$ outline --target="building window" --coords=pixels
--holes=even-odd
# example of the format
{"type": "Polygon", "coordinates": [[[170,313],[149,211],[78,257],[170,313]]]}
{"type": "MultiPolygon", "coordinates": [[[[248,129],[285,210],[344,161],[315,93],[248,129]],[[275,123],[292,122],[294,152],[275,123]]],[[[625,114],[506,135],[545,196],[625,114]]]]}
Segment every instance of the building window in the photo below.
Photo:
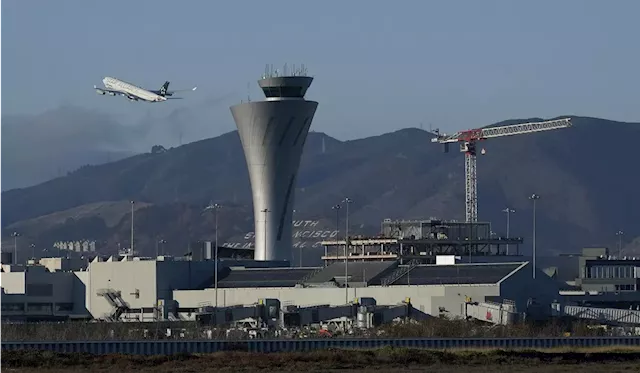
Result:
{"type": "Polygon", "coordinates": [[[303,97],[303,87],[287,86],[280,86],[276,87],[262,87],[264,93],[267,98],[276,97],[290,97],[299,98],[303,97]]]}
{"type": "Polygon", "coordinates": [[[25,305],[24,303],[20,303],[2,302],[1,305],[1,311],[4,312],[23,312],[25,309],[25,305]]]}
{"type": "Polygon", "coordinates": [[[632,284],[624,284],[620,285],[615,285],[615,290],[618,291],[633,291],[635,290],[635,286],[632,284]]]}
{"type": "Polygon", "coordinates": [[[73,303],[56,303],[55,307],[56,311],[65,312],[71,312],[73,309],[73,303]]]}
{"type": "Polygon", "coordinates": [[[26,296],[43,297],[48,297],[53,296],[53,284],[49,283],[31,283],[26,285],[26,296]]]}
{"type": "Polygon", "coordinates": [[[27,312],[46,313],[51,313],[52,311],[52,303],[28,303],[27,306],[27,312]]]}

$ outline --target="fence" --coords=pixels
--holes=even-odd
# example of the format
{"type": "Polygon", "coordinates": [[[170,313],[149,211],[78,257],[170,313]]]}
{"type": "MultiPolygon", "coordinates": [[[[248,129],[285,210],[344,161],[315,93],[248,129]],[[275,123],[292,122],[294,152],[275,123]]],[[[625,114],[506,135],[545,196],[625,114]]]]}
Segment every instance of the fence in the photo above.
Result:
{"type": "Polygon", "coordinates": [[[153,355],[183,353],[211,353],[221,351],[274,352],[298,352],[331,348],[352,349],[380,348],[385,346],[428,349],[483,348],[517,349],[530,348],[585,347],[640,346],[640,337],[569,337],[567,338],[432,338],[410,339],[319,339],[285,340],[203,341],[172,340],[148,341],[80,341],[58,342],[2,342],[2,351],[32,349],[59,352],[82,352],[98,354],[118,353],[144,355],[153,355]]]}

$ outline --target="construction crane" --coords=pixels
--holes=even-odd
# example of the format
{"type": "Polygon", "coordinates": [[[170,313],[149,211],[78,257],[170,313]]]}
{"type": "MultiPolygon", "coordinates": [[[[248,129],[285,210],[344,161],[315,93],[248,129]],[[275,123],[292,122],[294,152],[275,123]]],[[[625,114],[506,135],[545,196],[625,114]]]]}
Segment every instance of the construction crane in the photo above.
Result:
{"type": "MultiPolygon", "coordinates": [[[[451,135],[442,134],[436,129],[436,137],[431,140],[435,143],[440,143],[444,145],[444,153],[448,152],[450,143],[460,143],[460,151],[465,153],[465,218],[466,222],[474,223],[477,222],[477,193],[476,142],[487,139],[506,136],[526,134],[571,127],[571,119],[568,118],[554,120],[483,128],[461,131],[451,135]]],[[[485,150],[481,149],[481,154],[485,154],[485,150]]]]}

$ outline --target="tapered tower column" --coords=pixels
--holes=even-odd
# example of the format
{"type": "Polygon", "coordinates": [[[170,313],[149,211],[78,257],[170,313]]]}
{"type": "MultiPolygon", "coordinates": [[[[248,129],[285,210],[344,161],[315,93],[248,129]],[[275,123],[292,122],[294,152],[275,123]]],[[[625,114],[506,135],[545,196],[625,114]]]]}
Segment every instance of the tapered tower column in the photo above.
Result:
{"type": "Polygon", "coordinates": [[[299,74],[288,76],[277,76],[277,74],[266,74],[258,83],[267,98],[263,101],[249,102],[233,106],[231,110],[242,144],[249,172],[253,198],[255,233],[255,260],[291,260],[292,250],[292,216],[297,174],[303,149],[318,103],[304,99],[304,95],[312,82],[313,78],[299,74]]]}

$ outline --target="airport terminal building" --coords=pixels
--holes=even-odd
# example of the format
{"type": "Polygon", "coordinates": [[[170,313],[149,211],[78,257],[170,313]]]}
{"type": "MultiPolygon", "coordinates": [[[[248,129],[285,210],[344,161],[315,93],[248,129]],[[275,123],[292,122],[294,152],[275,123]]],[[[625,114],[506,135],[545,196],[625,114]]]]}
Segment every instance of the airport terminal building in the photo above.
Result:
{"type": "Polygon", "coordinates": [[[265,299],[277,299],[281,304],[301,306],[341,306],[365,298],[373,298],[378,305],[392,306],[410,300],[411,306],[421,313],[434,316],[444,315],[455,318],[469,317],[468,305],[473,303],[510,304],[523,311],[533,304],[549,305],[558,298],[558,287],[556,282],[541,272],[533,280],[530,262],[488,263],[451,263],[452,259],[444,257],[440,263],[428,265],[400,265],[398,261],[364,261],[348,263],[346,278],[344,262],[337,262],[321,267],[289,267],[280,262],[221,260],[217,288],[214,282],[215,262],[209,260],[197,261],[169,257],[147,258],[123,256],[105,258],[96,257],[84,268],[72,268],[79,264],[65,258],[44,258],[40,263],[21,266],[6,264],[2,266],[2,317],[6,320],[58,320],[84,318],[117,321],[193,320],[206,307],[223,308],[254,305],[265,299]]]}

